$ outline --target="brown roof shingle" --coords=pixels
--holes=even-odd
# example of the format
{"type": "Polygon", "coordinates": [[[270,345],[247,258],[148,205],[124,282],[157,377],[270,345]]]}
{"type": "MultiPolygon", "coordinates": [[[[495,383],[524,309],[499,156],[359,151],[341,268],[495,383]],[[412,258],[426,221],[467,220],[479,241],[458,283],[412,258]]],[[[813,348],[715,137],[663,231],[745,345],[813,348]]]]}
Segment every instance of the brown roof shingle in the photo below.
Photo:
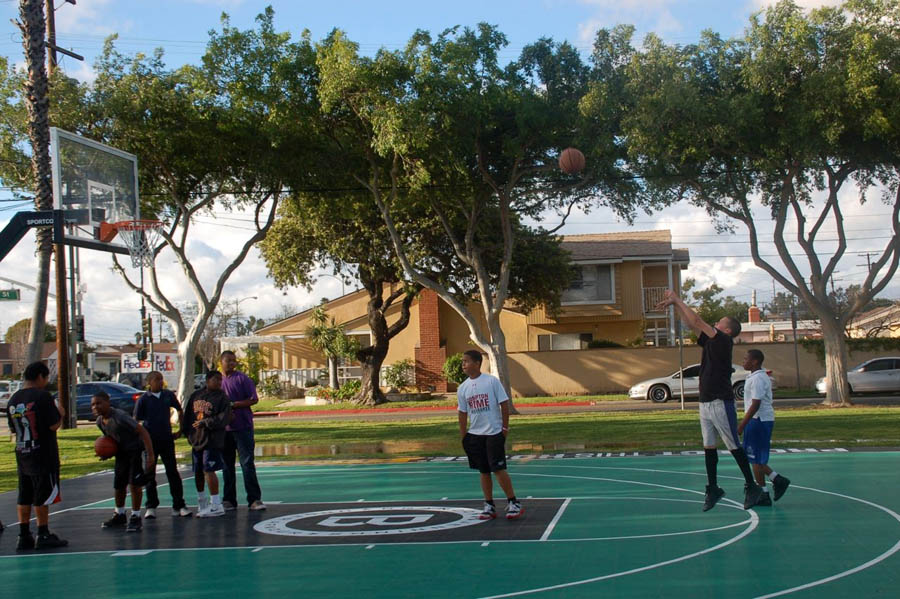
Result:
{"type": "Polygon", "coordinates": [[[687,249],[673,249],[671,243],[671,232],[667,230],[653,230],[651,231],[633,231],[597,234],[571,235],[562,237],[562,247],[571,253],[572,261],[616,259],[661,256],[667,257],[671,256],[675,261],[689,261],[689,253],[687,249]]]}

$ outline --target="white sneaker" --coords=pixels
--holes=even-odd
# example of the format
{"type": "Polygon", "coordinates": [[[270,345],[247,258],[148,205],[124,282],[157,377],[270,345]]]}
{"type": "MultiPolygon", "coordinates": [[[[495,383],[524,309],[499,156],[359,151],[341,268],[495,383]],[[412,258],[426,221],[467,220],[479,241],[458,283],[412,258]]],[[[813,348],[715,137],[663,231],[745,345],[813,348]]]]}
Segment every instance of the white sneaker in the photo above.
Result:
{"type": "Polygon", "coordinates": [[[511,519],[510,520],[519,518],[525,511],[521,506],[519,500],[514,502],[510,501],[507,506],[506,515],[507,519],[511,519]]]}
{"type": "Polygon", "coordinates": [[[216,505],[210,505],[208,509],[198,512],[197,517],[200,518],[205,518],[216,517],[225,515],[225,511],[221,504],[216,505]]]}
{"type": "Polygon", "coordinates": [[[200,497],[202,498],[198,498],[198,517],[200,512],[208,511],[210,507],[211,503],[208,497],[204,498],[200,497]]]}
{"type": "Polygon", "coordinates": [[[190,517],[194,514],[187,507],[183,507],[178,510],[173,510],[172,513],[173,516],[186,517],[190,517]]]}
{"type": "Polygon", "coordinates": [[[154,508],[146,508],[145,511],[144,515],[144,519],[155,519],[156,517],[156,509],[154,508]]]}
{"type": "Polygon", "coordinates": [[[249,506],[249,510],[254,511],[262,511],[267,509],[267,506],[260,500],[256,500],[249,506]]]}

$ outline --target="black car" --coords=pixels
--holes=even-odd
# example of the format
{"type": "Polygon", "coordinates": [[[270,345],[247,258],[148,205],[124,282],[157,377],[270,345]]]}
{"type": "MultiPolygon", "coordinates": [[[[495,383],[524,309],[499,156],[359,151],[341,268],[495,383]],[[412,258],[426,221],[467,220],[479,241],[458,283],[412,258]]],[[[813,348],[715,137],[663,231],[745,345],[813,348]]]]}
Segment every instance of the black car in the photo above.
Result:
{"type": "Polygon", "coordinates": [[[92,414],[90,405],[92,396],[101,390],[110,395],[111,406],[121,409],[129,414],[133,413],[136,401],[142,395],[143,391],[127,385],[113,382],[99,382],[80,383],[76,385],[76,413],[77,419],[94,421],[96,417],[92,414]]]}

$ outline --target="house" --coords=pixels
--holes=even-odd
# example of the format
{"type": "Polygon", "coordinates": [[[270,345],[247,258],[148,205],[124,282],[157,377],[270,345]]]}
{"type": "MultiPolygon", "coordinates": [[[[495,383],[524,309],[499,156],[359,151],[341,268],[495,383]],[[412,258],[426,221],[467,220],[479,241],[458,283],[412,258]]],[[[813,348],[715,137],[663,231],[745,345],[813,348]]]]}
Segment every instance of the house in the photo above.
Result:
{"type": "Polygon", "coordinates": [[[851,337],[863,338],[868,337],[900,337],[900,301],[891,305],[878,308],[865,312],[854,317],[849,326],[849,333],[851,337]]]}
{"type": "MultiPolygon", "coordinates": [[[[511,304],[500,315],[508,352],[555,351],[585,349],[595,340],[627,345],[674,345],[674,324],[665,312],[655,308],[667,288],[681,288],[681,271],[687,268],[689,260],[688,250],[672,248],[670,231],[665,230],[565,236],[562,241],[579,273],[562,295],[562,306],[559,314],[551,315],[542,307],[525,314],[511,304]]],[[[415,361],[417,386],[446,392],[448,386],[440,372],[446,357],[474,347],[469,338],[469,330],[463,319],[431,290],[423,290],[412,305],[409,325],[392,340],[385,365],[406,359],[415,361]]],[[[312,315],[311,309],[261,328],[253,337],[221,339],[222,347],[236,349],[254,344],[263,352],[270,368],[281,371],[282,376],[301,386],[310,378],[318,378],[325,363],[323,356],[307,343],[305,333],[312,315]]],[[[327,312],[364,346],[371,343],[366,311],[367,293],[361,289],[326,303],[327,312]]],[[[399,318],[399,305],[388,312],[389,325],[399,318]]],[[[344,366],[342,378],[353,378],[352,366],[344,366]]],[[[473,303],[470,309],[478,316],[481,312],[480,305],[473,303]]]]}
{"type": "MultiPolygon", "coordinates": [[[[748,322],[741,322],[741,332],[736,341],[738,343],[760,343],[793,341],[795,337],[794,324],[792,320],[763,321],[761,317],[761,311],[756,305],[754,291],[752,304],[748,312],[748,322]]],[[[822,338],[821,327],[818,321],[812,320],[797,320],[796,325],[796,339],[822,338]]]]}
{"type": "MultiPolygon", "coordinates": [[[[20,376],[25,367],[25,345],[20,343],[0,343],[0,377],[5,378],[12,378],[20,376]]],[[[41,359],[46,361],[55,360],[56,342],[44,342],[41,355],[41,359]]]]}

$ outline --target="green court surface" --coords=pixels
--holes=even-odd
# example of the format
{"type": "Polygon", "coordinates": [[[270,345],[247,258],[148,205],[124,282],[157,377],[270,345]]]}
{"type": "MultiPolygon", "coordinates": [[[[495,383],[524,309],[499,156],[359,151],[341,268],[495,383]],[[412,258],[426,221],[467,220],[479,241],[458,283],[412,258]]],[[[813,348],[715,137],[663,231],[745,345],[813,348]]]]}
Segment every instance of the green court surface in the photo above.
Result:
{"type": "MultiPolygon", "coordinates": [[[[900,452],[832,452],[773,454],[771,465],[793,481],[788,493],[772,507],[741,508],[743,482],[731,458],[723,453],[719,463],[719,481],[728,496],[708,513],[700,510],[705,479],[703,456],[668,456],[560,459],[518,456],[510,461],[510,474],[527,513],[520,519],[482,522],[473,517],[480,508],[478,475],[458,460],[382,464],[262,466],[258,472],[268,511],[250,514],[244,506],[217,519],[173,519],[166,508],[137,535],[100,529],[99,522],[109,515],[111,478],[107,475],[83,477],[77,482],[97,487],[99,501],[66,506],[51,518],[51,527],[72,542],[66,552],[14,554],[15,530],[11,526],[0,540],[3,596],[138,597],[163,594],[168,597],[534,597],[817,597],[897,597],[900,583],[900,452]]],[[[186,480],[188,503],[195,497],[191,480],[186,480]]],[[[167,488],[161,484],[161,499],[167,500],[167,488]]],[[[506,501],[497,499],[501,516],[506,501]]]]}

